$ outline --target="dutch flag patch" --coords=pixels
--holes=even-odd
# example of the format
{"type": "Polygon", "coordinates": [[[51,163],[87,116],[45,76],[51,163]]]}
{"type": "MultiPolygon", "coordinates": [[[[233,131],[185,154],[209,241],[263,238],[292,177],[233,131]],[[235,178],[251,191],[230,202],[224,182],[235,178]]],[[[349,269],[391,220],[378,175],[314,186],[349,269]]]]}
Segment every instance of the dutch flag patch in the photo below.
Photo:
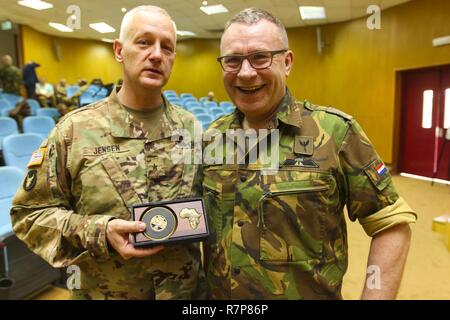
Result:
{"type": "Polygon", "coordinates": [[[376,166],[376,170],[379,176],[383,176],[387,171],[387,169],[385,165],[383,165],[385,164],[381,162],[376,166]]]}

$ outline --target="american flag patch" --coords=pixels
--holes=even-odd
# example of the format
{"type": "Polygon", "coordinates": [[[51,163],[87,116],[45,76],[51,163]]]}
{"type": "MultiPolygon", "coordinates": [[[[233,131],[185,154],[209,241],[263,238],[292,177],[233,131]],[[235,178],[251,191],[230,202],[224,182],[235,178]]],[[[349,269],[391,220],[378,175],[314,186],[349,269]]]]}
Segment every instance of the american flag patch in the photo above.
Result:
{"type": "Polygon", "coordinates": [[[30,161],[27,166],[28,168],[37,165],[41,165],[43,162],[46,149],[47,148],[41,148],[35,151],[34,151],[31,157],[30,161]]]}
{"type": "Polygon", "coordinates": [[[378,164],[375,169],[376,169],[377,172],[379,176],[381,176],[385,174],[387,170],[387,169],[384,164],[384,162],[383,164],[382,162],[378,164]]]}

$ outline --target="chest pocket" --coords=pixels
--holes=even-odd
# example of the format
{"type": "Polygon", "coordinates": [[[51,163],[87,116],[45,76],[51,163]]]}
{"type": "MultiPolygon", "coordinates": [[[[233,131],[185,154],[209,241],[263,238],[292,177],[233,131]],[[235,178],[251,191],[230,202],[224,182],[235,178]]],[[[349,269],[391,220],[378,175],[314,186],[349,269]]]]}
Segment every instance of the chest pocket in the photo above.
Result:
{"type": "Polygon", "coordinates": [[[86,215],[105,214],[128,220],[131,216],[127,207],[132,205],[142,203],[132,184],[115,160],[110,155],[106,155],[93,159],[83,170],[80,174],[81,183],[82,187],[79,204],[86,215]]]}
{"type": "Polygon", "coordinates": [[[258,206],[259,222],[261,230],[260,243],[260,260],[276,263],[298,262],[300,267],[305,270],[309,270],[322,259],[323,247],[325,232],[325,222],[330,202],[332,198],[330,192],[334,183],[331,174],[315,172],[305,172],[295,170],[287,172],[280,171],[278,176],[274,179],[269,177],[271,183],[266,184],[266,191],[260,199],[258,206]]]}
{"type": "Polygon", "coordinates": [[[202,187],[206,210],[211,228],[212,233],[210,237],[211,243],[219,245],[223,237],[224,230],[223,229],[226,224],[226,219],[232,219],[233,215],[235,195],[233,183],[234,183],[236,175],[234,171],[229,171],[218,169],[206,169],[204,172],[204,177],[202,187]]]}

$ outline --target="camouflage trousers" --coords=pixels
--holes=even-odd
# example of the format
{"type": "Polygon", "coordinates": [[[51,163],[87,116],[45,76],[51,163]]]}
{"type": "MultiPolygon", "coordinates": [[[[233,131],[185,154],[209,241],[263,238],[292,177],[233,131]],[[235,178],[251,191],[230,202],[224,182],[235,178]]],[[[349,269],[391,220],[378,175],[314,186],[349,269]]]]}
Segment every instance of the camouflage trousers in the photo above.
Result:
{"type": "Polygon", "coordinates": [[[80,279],[80,289],[71,289],[71,299],[80,300],[120,299],[143,300],[196,299],[199,285],[199,251],[191,247],[174,246],[165,248],[154,256],[124,260],[117,254],[111,254],[110,259],[105,262],[99,262],[91,259],[78,263],[81,272],[80,279]]]}

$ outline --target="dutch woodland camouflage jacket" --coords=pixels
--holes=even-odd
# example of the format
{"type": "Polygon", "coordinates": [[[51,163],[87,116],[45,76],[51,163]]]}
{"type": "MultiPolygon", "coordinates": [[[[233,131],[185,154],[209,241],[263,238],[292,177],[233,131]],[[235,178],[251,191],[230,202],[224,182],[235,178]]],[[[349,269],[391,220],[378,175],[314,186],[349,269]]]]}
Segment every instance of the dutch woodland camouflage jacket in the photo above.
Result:
{"type": "MultiPolygon", "coordinates": [[[[369,140],[355,120],[338,110],[294,101],[288,91],[269,129],[279,129],[279,170],[274,174],[262,174],[262,164],[203,164],[203,190],[212,233],[206,254],[207,274],[211,298],[219,299],[340,299],[342,279],[347,268],[347,241],[346,224],[343,210],[346,205],[351,220],[358,219],[370,236],[398,222],[413,222],[416,215],[396,193],[390,176],[369,140]],[[405,215],[401,220],[392,217],[401,212],[405,215]]],[[[222,132],[224,144],[226,130],[242,128],[243,114],[236,110],[233,114],[222,117],[213,123],[208,130],[207,135],[215,128],[222,132]]],[[[237,147],[234,151],[224,150],[222,155],[236,154],[237,147]]]]}

